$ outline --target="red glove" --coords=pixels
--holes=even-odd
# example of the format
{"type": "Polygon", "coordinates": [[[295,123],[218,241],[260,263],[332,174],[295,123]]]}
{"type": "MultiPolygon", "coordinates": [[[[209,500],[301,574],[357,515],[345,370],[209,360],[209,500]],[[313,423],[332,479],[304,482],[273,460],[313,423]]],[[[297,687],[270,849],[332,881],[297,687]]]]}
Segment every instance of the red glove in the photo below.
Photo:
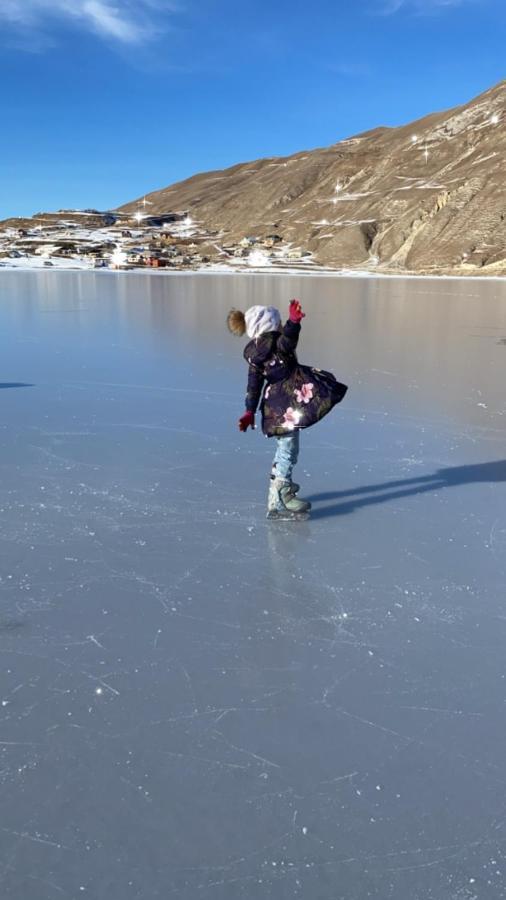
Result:
{"type": "Polygon", "coordinates": [[[240,432],[247,432],[248,427],[255,428],[255,417],[254,413],[250,411],[246,411],[240,418],[238,424],[240,432]]]}
{"type": "Polygon", "coordinates": [[[289,320],[296,324],[300,324],[301,320],[305,317],[305,313],[302,310],[301,305],[299,301],[294,299],[290,302],[289,309],[289,320]]]}

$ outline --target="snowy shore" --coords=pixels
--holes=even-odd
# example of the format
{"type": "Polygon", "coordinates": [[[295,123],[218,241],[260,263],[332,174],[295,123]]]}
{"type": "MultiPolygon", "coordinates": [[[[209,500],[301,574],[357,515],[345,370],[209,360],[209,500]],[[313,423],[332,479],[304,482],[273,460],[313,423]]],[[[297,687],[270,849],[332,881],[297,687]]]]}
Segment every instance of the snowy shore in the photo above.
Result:
{"type": "Polygon", "coordinates": [[[225,275],[263,275],[338,278],[399,279],[434,280],[505,281],[506,275],[437,274],[431,273],[424,274],[405,272],[398,273],[366,270],[336,269],[308,265],[304,267],[267,265],[263,266],[240,265],[212,264],[193,269],[154,269],[141,266],[137,267],[133,266],[117,268],[95,268],[86,260],[53,259],[50,267],[38,256],[0,262],[0,271],[18,271],[22,272],[39,271],[89,272],[96,274],[113,275],[143,274],[150,277],[185,276],[208,274],[225,275]]]}

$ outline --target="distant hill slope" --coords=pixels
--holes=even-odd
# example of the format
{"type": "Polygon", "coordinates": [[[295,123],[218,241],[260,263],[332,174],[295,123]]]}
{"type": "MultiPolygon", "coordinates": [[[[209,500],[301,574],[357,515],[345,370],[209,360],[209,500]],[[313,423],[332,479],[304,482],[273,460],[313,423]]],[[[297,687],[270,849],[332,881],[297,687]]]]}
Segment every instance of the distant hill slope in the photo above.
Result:
{"type": "MultiPolygon", "coordinates": [[[[391,271],[506,274],[506,80],[467,104],[448,111],[433,114],[401,128],[378,128],[323,149],[297,153],[289,157],[262,159],[199,175],[148,195],[149,214],[186,210],[206,231],[217,232],[216,243],[235,243],[247,234],[263,237],[274,231],[296,247],[313,252],[315,261],[326,266],[358,268],[370,267],[391,271]]],[[[137,199],[119,209],[132,213],[141,202],[137,199]]]]}

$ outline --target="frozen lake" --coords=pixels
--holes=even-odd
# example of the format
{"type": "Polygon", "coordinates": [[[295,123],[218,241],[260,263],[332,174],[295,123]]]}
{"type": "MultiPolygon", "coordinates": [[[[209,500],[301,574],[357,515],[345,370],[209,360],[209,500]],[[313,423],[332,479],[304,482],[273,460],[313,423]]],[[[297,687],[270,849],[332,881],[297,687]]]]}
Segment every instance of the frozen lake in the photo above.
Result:
{"type": "Polygon", "coordinates": [[[506,897],[506,284],[501,282],[230,276],[173,276],[5,272],[0,274],[1,522],[0,894],[3,900],[166,900],[366,900],[493,900],[506,897]],[[306,523],[268,523],[264,516],[273,444],[257,433],[238,434],[246,380],[241,341],[228,334],[223,323],[229,307],[271,302],[285,310],[292,295],[300,298],[307,313],[299,349],[300,361],[331,370],[351,388],[344,402],[322,423],[302,435],[297,479],[313,502],[313,518],[306,523]]]}

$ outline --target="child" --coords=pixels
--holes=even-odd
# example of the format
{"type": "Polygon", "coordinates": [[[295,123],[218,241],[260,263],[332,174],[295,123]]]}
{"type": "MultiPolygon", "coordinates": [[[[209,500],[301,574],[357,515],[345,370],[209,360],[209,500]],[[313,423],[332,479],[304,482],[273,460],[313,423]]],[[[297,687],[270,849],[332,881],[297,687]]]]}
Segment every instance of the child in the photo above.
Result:
{"type": "Polygon", "coordinates": [[[295,353],[301,328],[301,321],[305,317],[299,301],[291,300],[289,307],[289,317],[283,328],[279,311],[275,307],[253,306],[244,313],[233,308],[227,316],[228,329],[235,335],[242,336],[246,331],[250,340],[244,351],[244,356],[249,365],[249,372],[246,399],[246,410],[239,420],[239,428],[243,433],[250,427],[255,429],[255,415],[265,381],[266,385],[261,402],[262,430],[267,437],[275,436],[277,444],[271,473],[267,517],[273,519],[306,519],[312,504],[296,497],[299,486],[292,481],[292,472],[299,455],[299,431],[316,423],[344,398],[347,388],[327,372],[299,364],[295,353]]]}

